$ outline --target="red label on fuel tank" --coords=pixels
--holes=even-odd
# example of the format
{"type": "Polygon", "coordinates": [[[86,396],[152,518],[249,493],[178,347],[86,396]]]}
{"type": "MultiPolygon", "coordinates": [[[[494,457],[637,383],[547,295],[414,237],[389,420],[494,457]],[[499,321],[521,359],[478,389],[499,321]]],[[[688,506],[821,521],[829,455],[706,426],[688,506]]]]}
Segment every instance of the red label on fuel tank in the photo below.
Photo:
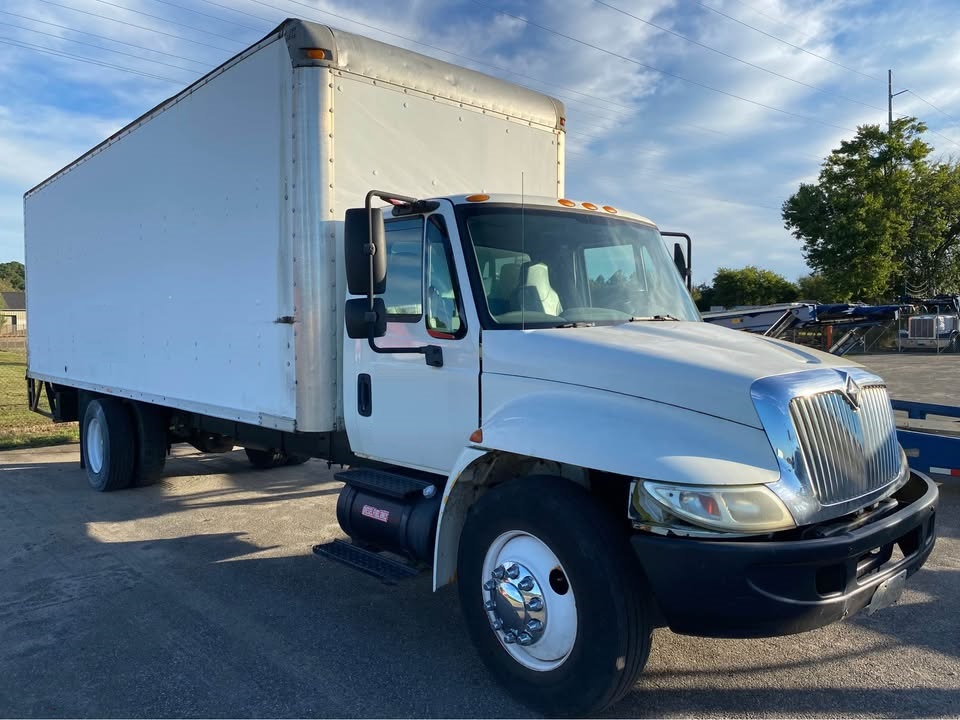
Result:
{"type": "Polygon", "coordinates": [[[390,513],[389,511],[377,508],[370,505],[363,505],[361,512],[363,516],[371,518],[384,523],[388,522],[390,513]]]}

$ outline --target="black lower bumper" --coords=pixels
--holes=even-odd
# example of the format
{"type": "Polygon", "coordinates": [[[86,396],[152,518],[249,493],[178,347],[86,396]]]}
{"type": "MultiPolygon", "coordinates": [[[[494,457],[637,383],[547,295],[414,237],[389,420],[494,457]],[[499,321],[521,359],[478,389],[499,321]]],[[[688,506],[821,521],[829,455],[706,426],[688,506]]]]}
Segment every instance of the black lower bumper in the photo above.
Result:
{"type": "Polygon", "coordinates": [[[907,483],[894,496],[901,505],[895,512],[854,530],[826,538],[765,541],[756,540],[718,541],[642,534],[632,537],[632,544],[649,581],[663,615],[672,631],[684,634],[717,637],[758,637],[784,635],[821,627],[851,615],[868,605],[880,585],[905,571],[908,576],[921,567],[935,546],[935,514],[938,497],[937,485],[924,476],[913,473],[907,483]]]}

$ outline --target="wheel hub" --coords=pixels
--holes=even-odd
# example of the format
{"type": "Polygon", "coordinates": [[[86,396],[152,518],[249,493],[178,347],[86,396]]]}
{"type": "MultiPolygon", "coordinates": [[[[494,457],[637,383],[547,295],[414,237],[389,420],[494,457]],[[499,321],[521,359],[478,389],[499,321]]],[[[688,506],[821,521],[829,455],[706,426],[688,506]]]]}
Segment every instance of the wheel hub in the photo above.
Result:
{"type": "Polygon", "coordinates": [[[547,611],[542,588],[533,573],[522,564],[512,561],[505,561],[493,569],[483,586],[487,598],[484,604],[493,629],[500,634],[504,644],[534,645],[543,637],[547,622],[547,611]]]}
{"type": "Polygon", "coordinates": [[[95,417],[87,424],[85,432],[87,462],[91,469],[95,473],[99,473],[103,466],[105,452],[103,447],[105,446],[103,429],[99,418],[95,417]]]}

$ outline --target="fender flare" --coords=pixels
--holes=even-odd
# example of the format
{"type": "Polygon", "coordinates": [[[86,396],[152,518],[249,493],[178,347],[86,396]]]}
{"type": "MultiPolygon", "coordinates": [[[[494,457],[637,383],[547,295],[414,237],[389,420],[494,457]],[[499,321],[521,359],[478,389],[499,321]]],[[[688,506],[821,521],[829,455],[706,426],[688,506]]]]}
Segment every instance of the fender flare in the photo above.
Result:
{"type": "Polygon", "coordinates": [[[434,559],[434,590],[455,581],[459,538],[469,507],[476,498],[475,487],[484,485],[493,463],[485,461],[506,453],[626,476],[689,484],[733,485],[773,483],[781,477],[775,454],[763,430],[679,407],[604,391],[578,388],[550,389],[517,397],[501,406],[482,424],[483,442],[464,448],[449,475],[445,487],[437,526],[434,559]]]}

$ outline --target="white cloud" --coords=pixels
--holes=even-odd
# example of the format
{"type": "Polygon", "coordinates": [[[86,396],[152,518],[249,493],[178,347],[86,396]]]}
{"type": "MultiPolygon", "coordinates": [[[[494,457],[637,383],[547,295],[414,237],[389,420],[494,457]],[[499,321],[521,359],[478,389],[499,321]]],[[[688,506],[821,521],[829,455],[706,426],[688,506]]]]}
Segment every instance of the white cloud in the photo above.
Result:
{"type": "MultiPolygon", "coordinates": [[[[32,0],[4,0],[2,10],[127,42],[126,46],[0,13],[0,21],[143,56],[136,59],[0,25],[0,36],[187,82],[197,74],[150,62],[159,61],[202,70],[213,67],[290,16],[301,16],[485,71],[562,97],[568,110],[568,192],[636,210],[673,229],[689,229],[696,238],[696,279],[708,281],[717,265],[762,264],[793,278],[805,271],[799,244],[783,229],[778,207],[800,182],[815,178],[821,158],[852,133],[788,116],[700,88],[542,30],[467,0],[419,0],[391,4],[378,0],[303,0],[307,6],[286,0],[217,0],[242,12],[232,12],[198,0],[179,1],[220,21],[150,0],[110,0],[190,27],[174,25],[89,0],[61,0],[73,7],[168,33],[161,34],[32,0]],[[476,63],[416,44],[415,40],[474,58],[476,63]],[[203,34],[204,29],[238,41],[203,34]]],[[[707,0],[722,11],[827,58],[878,77],[874,81],[804,53],[704,9],[674,0],[610,0],[611,4],[755,64],[878,107],[865,108],[748,67],[664,33],[589,0],[563,2],[496,0],[494,6],[606,50],[738,95],[847,128],[885,121],[886,67],[894,67],[896,86],[910,88],[954,117],[960,119],[960,90],[952,80],[960,74],[960,7],[952,0],[878,6],[865,0],[707,0]]],[[[178,89],[178,85],[0,44],[0,260],[22,256],[21,196],[24,190],[178,89]]],[[[896,110],[919,115],[938,131],[960,143],[960,125],[908,94],[896,98],[896,110]]],[[[960,147],[932,134],[928,139],[940,153],[960,152],[960,147]]]]}

